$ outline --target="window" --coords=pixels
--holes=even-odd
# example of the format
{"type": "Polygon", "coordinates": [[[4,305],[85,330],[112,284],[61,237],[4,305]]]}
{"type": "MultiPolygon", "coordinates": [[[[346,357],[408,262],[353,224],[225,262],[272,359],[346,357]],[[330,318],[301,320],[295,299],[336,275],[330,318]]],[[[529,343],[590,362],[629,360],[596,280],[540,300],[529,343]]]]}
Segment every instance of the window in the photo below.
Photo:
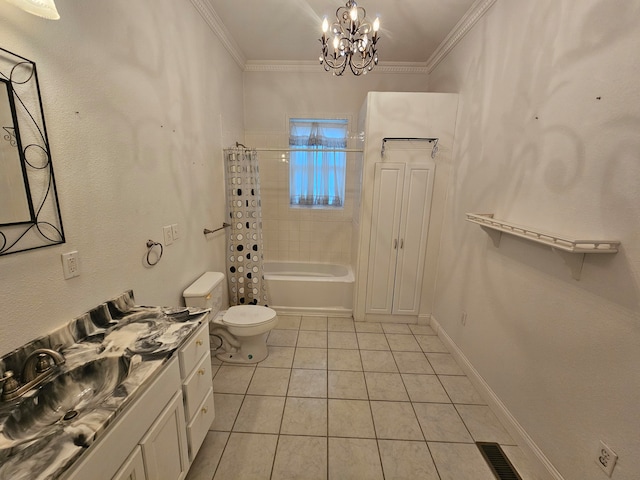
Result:
{"type": "Polygon", "coordinates": [[[344,207],[345,186],[346,152],[335,150],[347,148],[347,132],[348,124],[347,120],[305,119],[290,119],[290,138],[289,143],[291,151],[290,156],[290,205],[305,207],[344,207]]]}

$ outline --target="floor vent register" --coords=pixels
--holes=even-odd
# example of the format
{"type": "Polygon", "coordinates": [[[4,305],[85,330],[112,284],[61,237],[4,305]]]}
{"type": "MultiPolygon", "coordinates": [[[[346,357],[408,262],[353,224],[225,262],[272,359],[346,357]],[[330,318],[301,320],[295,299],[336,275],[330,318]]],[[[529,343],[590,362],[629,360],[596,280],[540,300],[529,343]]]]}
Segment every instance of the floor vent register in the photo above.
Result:
{"type": "Polygon", "coordinates": [[[499,444],[486,442],[477,442],[476,444],[485,459],[498,480],[522,480],[522,479],[506,456],[499,444]]]}

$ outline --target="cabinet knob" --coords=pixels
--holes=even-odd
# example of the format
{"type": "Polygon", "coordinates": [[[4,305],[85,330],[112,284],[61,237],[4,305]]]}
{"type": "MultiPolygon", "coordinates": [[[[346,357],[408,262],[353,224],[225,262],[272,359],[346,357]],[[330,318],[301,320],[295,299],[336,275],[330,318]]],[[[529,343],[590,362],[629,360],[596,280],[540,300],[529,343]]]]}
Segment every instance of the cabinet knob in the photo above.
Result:
{"type": "Polygon", "coordinates": [[[201,411],[202,414],[206,414],[208,412],[208,408],[207,407],[203,407],[201,411]]]}
{"type": "Polygon", "coordinates": [[[396,249],[397,249],[398,240],[396,239],[394,239],[394,241],[393,248],[396,249]]]}
{"type": "Polygon", "coordinates": [[[197,339],[195,343],[197,346],[201,346],[203,343],[203,341],[199,339],[198,340],[197,339]]]}
{"type": "Polygon", "coordinates": [[[204,375],[205,374],[205,370],[203,369],[199,369],[197,373],[200,375],[204,375]]]}

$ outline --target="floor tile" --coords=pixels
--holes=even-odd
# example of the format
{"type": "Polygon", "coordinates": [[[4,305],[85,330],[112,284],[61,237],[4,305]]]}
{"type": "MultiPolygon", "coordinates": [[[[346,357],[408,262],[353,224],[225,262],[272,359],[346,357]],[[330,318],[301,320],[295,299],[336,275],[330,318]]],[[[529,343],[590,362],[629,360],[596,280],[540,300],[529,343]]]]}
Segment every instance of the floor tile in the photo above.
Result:
{"type": "Polygon", "coordinates": [[[501,447],[515,469],[523,480],[543,480],[534,469],[524,453],[518,446],[512,446],[506,445],[501,447]]]}
{"type": "Polygon", "coordinates": [[[327,331],[328,322],[327,317],[303,316],[300,325],[300,330],[327,331]]]}
{"type": "Polygon", "coordinates": [[[272,368],[258,367],[256,369],[247,391],[247,394],[254,395],[268,395],[285,396],[287,392],[291,370],[284,368],[272,368]]]}
{"type": "Polygon", "coordinates": [[[467,428],[476,442],[494,442],[503,445],[516,445],[512,438],[502,425],[498,419],[488,406],[480,405],[456,405],[456,408],[467,428]]]}
{"type": "Polygon", "coordinates": [[[330,317],[328,319],[328,331],[334,331],[355,332],[355,328],[353,320],[348,318],[330,317]]]}
{"type": "Polygon", "coordinates": [[[441,478],[441,480],[496,480],[494,476],[475,444],[433,443],[429,442],[428,445],[441,478]]]}
{"type": "Polygon", "coordinates": [[[367,388],[365,384],[365,378],[362,372],[342,371],[328,371],[328,394],[329,398],[353,399],[368,399],[367,392],[367,388]]]}
{"type": "Polygon", "coordinates": [[[362,371],[363,369],[359,350],[329,349],[328,352],[328,370],[339,370],[362,371]]]}
{"type": "Polygon", "coordinates": [[[382,462],[385,480],[440,480],[429,451],[427,444],[423,442],[412,441],[378,440],[379,449],[382,462]]]}
{"type": "Polygon", "coordinates": [[[412,334],[412,332],[407,324],[386,323],[382,323],[381,325],[384,333],[399,334],[412,334]]]}
{"type": "Polygon", "coordinates": [[[295,351],[295,347],[291,347],[269,346],[268,349],[269,353],[266,359],[257,364],[258,367],[268,367],[287,368],[291,368],[295,351]]]}
{"type": "Polygon", "coordinates": [[[371,350],[391,350],[384,334],[380,333],[357,333],[358,344],[360,349],[371,350]]]}
{"type": "Polygon", "coordinates": [[[239,433],[232,433],[228,441],[215,475],[214,480],[269,480],[275,455],[278,436],[274,435],[239,433]]]}
{"type": "Polygon", "coordinates": [[[371,400],[406,401],[410,401],[399,373],[387,373],[365,372],[368,395],[371,400]]]}
{"type": "Polygon", "coordinates": [[[402,378],[410,399],[413,402],[450,403],[450,399],[436,375],[402,374],[402,378]]]}
{"type": "Polygon", "coordinates": [[[383,333],[382,327],[380,323],[368,322],[354,322],[355,330],[357,332],[379,333],[383,333]]]}
{"type": "Polygon", "coordinates": [[[413,334],[406,335],[404,334],[386,334],[387,340],[392,351],[402,351],[417,352],[421,352],[422,350],[420,346],[416,340],[413,334]]]}
{"type": "Polygon", "coordinates": [[[329,472],[328,479],[333,480],[358,479],[377,480],[382,480],[383,476],[377,444],[376,440],[369,439],[339,438],[329,437],[329,472]]]}
{"type": "Polygon", "coordinates": [[[214,398],[215,418],[209,430],[230,431],[232,428],[243,401],[245,395],[215,393],[214,398]]]}
{"type": "Polygon", "coordinates": [[[276,325],[277,329],[284,330],[298,330],[300,326],[301,320],[301,316],[286,315],[282,315],[278,314],[278,321],[276,325]]]}
{"type": "Polygon", "coordinates": [[[457,412],[452,404],[420,403],[413,403],[414,409],[426,440],[440,442],[462,442],[471,443],[473,440],[457,412]]]}
{"type": "Polygon", "coordinates": [[[233,432],[268,433],[279,433],[285,401],[285,397],[263,396],[256,396],[246,395],[233,428],[233,432]]]}
{"type": "Polygon", "coordinates": [[[327,331],[300,331],[298,335],[298,341],[297,346],[300,347],[323,348],[327,348],[327,331]]]}
{"type": "Polygon", "coordinates": [[[442,384],[447,392],[453,403],[486,405],[486,403],[466,376],[450,376],[440,375],[439,378],[442,384]]]}
{"type": "Polygon", "coordinates": [[[213,388],[215,393],[230,393],[243,394],[245,393],[253,375],[256,366],[228,366],[224,365],[221,366],[213,379],[213,388]]]}
{"type": "Polygon", "coordinates": [[[312,397],[327,398],[327,370],[299,369],[292,369],[287,395],[298,397],[312,397]]]}
{"type": "Polygon", "coordinates": [[[327,480],[327,439],[323,437],[313,437],[281,435],[278,442],[271,480],[297,480],[301,479],[310,480],[327,480]]]}
{"type": "Polygon", "coordinates": [[[422,325],[412,324],[408,326],[410,327],[409,328],[412,333],[416,335],[437,335],[435,331],[431,326],[427,325],[422,325]]]}
{"type": "Polygon", "coordinates": [[[287,397],[284,412],[282,420],[281,434],[320,436],[327,437],[327,399],[287,397]]]}
{"type": "Polygon", "coordinates": [[[361,350],[360,353],[362,360],[362,366],[364,371],[376,372],[397,373],[398,369],[393,355],[390,351],[368,350],[361,350]]]}
{"type": "Polygon", "coordinates": [[[318,348],[297,348],[294,357],[293,368],[322,369],[327,369],[327,350],[318,348]]]}
{"type": "Polygon", "coordinates": [[[427,335],[414,335],[417,342],[421,348],[423,352],[445,353],[449,353],[448,349],[444,344],[437,336],[427,335]]]}
{"type": "Polygon", "coordinates": [[[267,346],[274,346],[295,347],[297,342],[298,332],[297,330],[285,330],[273,329],[270,333],[267,339],[267,346]]]}
{"type": "Polygon", "coordinates": [[[371,408],[373,416],[376,434],[377,439],[408,440],[424,440],[422,432],[411,404],[407,402],[395,402],[371,401],[371,408]]]}
{"type": "Polygon", "coordinates": [[[328,347],[331,349],[358,349],[358,343],[356,338],[356,334],[352,332],[328,332],[328,347]]]}
{"type": "Polygon", "coordinates": [[[451,375],[464,375],[464,373],[451,354],[433,353],[427,353],[426,356],[429,362],[436,374],[451,375]]]}
{"type": "Polygon", "coordinates": [[[213,476],[219,461],[223,453],[229,434],[228,432],[209,431],[206,436],[190,468],[185,480],[211,480],[213,476]]]}
{"type": "Polygon", "coordinates": [[[435,373],[428,361],[424,353],[420,352],[396,352],[392,352],[398,369],[402,373],[429,374],[433,374],[435,373]]]}
{"type": "Polygon", "coordinates": [[[369,402],[365,400],[353,400],[329,399],[328,406],[329,421],[328,426],[328,433],[330,437],[376,438],[372,415],[369,402]]]}

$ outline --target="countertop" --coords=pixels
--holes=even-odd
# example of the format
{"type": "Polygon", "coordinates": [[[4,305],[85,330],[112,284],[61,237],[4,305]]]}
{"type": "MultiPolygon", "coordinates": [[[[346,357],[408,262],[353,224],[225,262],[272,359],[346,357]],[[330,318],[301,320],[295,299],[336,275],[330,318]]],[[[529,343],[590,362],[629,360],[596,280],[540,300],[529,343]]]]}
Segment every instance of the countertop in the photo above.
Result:
{"type": "Polygon", "coordinates": [[[82,338],[59,349],[66,361],[42,386],[32,389],[16,400],[0,403],[0,479],[46,479],[57,478],[69,468],[127,407],[153,380],[176,350],[180,348],[204,320],[207,310],[189,308],[188,315],[172,316],[173,310],[156,307],[136,307],[131,308],[116,321],[109,321],[105,328],[95,328],[82,338]]]}

